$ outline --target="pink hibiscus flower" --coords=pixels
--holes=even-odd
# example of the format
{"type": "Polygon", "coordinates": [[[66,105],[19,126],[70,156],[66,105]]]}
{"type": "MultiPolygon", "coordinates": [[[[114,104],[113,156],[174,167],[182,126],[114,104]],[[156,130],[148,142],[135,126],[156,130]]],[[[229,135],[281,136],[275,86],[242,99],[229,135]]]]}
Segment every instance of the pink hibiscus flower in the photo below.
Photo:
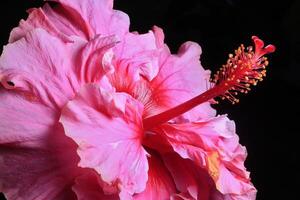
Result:
{"type": "Polygon", "coordinates": [[[256,191],[243,164],[246,157],[246,149],[239,144],[234,125],[225,115],[217,116],[215,111],[210,105],[215,97],[227,98],[232,102],[237,102],[235,92],[247,92],[251,84],[256,84],[265,74],[264,68],[268,63],[263,55],[274,51],[274,46],[270,45],[266,47],[260,39],[254,36],[255,52],[250,48],[246,51],[242,45],[230,58],[213,80],[209,83],[210,72],[203,69],[199,61],[201,49],[198,44],[191,42],[184,43],[176,55],[172,55],[165,44],[162,30],[157,27],[145,34],[129,33],[129,17],[124,13],[113,9],[113,0],[51,0],[56,3],[52,7],[47,4],[42,8],[31,9],[27,21],[22,20],[19,26],[14,28],[0,58],[0,190],[9,199],[15,200],[46,199],[77,199],[82,200],[115,199],[154,200],[161,199],[240,200],[255,200],[256,191]]]}

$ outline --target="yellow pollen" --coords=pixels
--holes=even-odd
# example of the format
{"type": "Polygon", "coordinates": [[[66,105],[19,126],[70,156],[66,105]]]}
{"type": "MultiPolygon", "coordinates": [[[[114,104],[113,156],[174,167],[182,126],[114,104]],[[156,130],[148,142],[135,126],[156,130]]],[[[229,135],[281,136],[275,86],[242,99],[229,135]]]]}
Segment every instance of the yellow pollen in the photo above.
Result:
{"type": "Polygon", "coordinates": [[[208,171],[210,175],[213,179],[215,181],[217,181],[219,177],[220,172],[219,171],[220,165],[219,156],[218,152],[214,151],[210,153],[209,153],[207,157],[207,163],[208,171]]]}

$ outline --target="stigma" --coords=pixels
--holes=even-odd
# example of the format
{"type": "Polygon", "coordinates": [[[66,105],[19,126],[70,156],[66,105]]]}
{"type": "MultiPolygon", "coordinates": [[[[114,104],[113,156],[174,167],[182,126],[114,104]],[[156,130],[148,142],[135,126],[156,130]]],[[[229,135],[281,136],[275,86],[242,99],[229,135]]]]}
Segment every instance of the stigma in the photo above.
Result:
{"type": "Polygon", "coordinates": [[[246,48],[242,44],[233,54],[229,54],[229,57],[227,61],[211,79],[211,87],[205,92],[177,106],[156,115],[148,117],[143,120],[144,129],[148,130],[158,125],[166,122],[180,115],[205,102],[218,98],[230,101],[233,105],[239,102],[237,95],[240,93],[247,93],[251,90],[250,86],[255,86],[258,82],[263,80],[266,75],[266,68],[269,63],[265,55],[275,51],[275,45],[270,45],[264,46],[264,42],[256,36],[253,36],[252,39],[254,43],[254,48],[250,46],[246,48]]]}
{"type": "Polygon", "coordinates": [[[235,54],[230,54],[226,64],[222,66],[220,70],[215,74],[211,81],[217,87],[221,88],[221,93],[217,96],[223,99],[227,99],[233,104],[240,102],[236,96],[240,93],[248,93],[251,89],[252,84],[254,86],[266,76],[266,68],[269,63],[267,59],[264,55],[271,53],[275,51],[275,46],[271,45],[264,47],[264,42],[254,35],[252,38],[255,45],[255,49],[251,46],[246,48],[242,44],[236,51],[235,49],[235,54]]]}

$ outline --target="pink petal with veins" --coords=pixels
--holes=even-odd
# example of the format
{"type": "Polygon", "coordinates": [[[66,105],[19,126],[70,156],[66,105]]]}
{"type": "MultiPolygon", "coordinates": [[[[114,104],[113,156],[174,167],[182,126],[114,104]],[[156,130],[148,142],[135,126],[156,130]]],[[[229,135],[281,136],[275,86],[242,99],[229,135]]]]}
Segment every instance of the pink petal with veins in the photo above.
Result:
{"type": "MultiPolygon", "coordinates": [[[[100,0],[102,1],[96,0],[48,0],[50,1],[57,2],[67,9],[77,13],[76,14],[82,18],[85,23],[87,28],[92,29],[89,31],[93,34],[92,37],[96,34],[106,35],[116,35],[120,37],[129,31],[129,19],[128,15],[122,12],[117,10],[113,10],[113,0],[100,0]]],[[[76,20],[77,16],[75,19],[76,20]]]]}
{"type": "Polygon", "coordinates": [[[33,99],[36,99],[49,106],[58,108],[65,104],[66,101],[73,96],[76,91],[75,88],[79,88],[79,84],[73,71],[72,67],[73,67],[72,59],[73,44],[65,44],[60,40],[50,35],[42,29],[35,29],[27,34],[25,37],[13,43],[9,44],[4,48],[0,61],[0,81],[7,89],[15,89],[30,94],[33,99]],[[13,82],[14,86],[7,85],[7,81],[13,82]],[[67,57],[70,59],[65,59],[67,57]]]}
{"type": "Polygon", "coordinates": [[[15,92],[5,90],[4,88],[0,88],[0,160],[0,191],[4,192],[7,198],[11,200],[46,199],[55,199],[60,200],[71,199],[76,199],[75,195],[72,191],[71,186],[73,183],[73,179],[80,171],[77,166],[79,159],[76,153],[76,146],[70,138],[65,137],[63,129],[61,125],[57,123],[58,116],[56,111],[36,102],[30,102],[21,95],[15,92]]]}
{"type": "Polygon", "coordinates": [[[59,108],[65,104],[79,89],[81,85],[87,82],[96,81],[100,80],[104,74],[112,70],[111,60],[107,54],[110,48],[116,44],[116,37],[97,37],[88,43],[79,40],[71,43],[66,43],[51,35],[42,29],[34,29],[23,38],[13,43],[8,44],[4,49],[0,61],[0,81],[7,89],[15,89],[27,94],[33,99],[40,101],[46,105],[53,107],[59,108]],[[9,85],[8,81],[13,83],[14,86],[9,85]]]}
{"type": "Polygon", "coordinates": [[[117,194],[109,194],[108,192],[106,195],[102,189],[103,185],[102,181],[97,173],[92,170],[85,170],[87,171],[80,176],[76,178],[74,186],[72,188],[73,190],[76,194],[78,200],[118,200],[119,198],[117,194]]]}
{"type": "Polygon", "coordinates": [[[250,199],[255,199],[256,190],[255,189],[250,181],[249,174],[243,165],[246,157],[245,149],[238,143],[238,137],[235,133],[235,129],[233,121],[228,120],[227,116],[219,116],[209,120],[190,123],[176,124],[164,124],[155,131],[158,133],[164,135],[172,146],[175,152],[176,152],[183,158],[189,159],[195,162],[199,167],[207,169],[208,172],[214,180],[217,188],[223,195],[230,195],[234,200],[240,198],[250,199]],[[251,198],[249,196],[251,193],[251,198]]]}
{"type": "Polygon", "coordinates": [[[100,80],[104,74],[111,73],[115,70],[112,63],[112,59],[114,55],[111,48],[115,46],[118,41],[118,37],[112,36],[103,37],[100,35],[98,35],[87,43],[85,45],[81,50],[78,57],[76,58],[80,67],[76,68],[76,72],[78,79],[83,83],[89,83],[96,82],[100,80]]]}
{"type": "Polygon", "coordinates": [[[78,166],[95,169],[104,181],[113,187],[118,187],[121,191],[120,195],[128,194],[130,195],[141,192],[145,189],[147,180],[148,164],[146,156],[147,154],[141,144],[141,140],[143,136],[141,128],[141,114],[144,108],[141,104],[124,93],[113,93],[102,88],[96,85],[85,85],[76,97],[68,103],[63,110],[60,120],[64,127],[67,135],[75,141],[78,145],[78,154],[81,159],[78,166]]]}
{"type": "Polygon", "coordinates": [[[145,190],[139,194],[135,195],[133,199],[136,200],[143,200],[148,199],[146,200],[169,199],[177,193],[173,179],[170,173],[165,166],[159,155],[157,154],[152,153],[150,157],[148,158],[149,162],[149,166],[148,177],[147,185],[145,190]]]}
{"type": "MultiPolygon", "coordinates": [[[[171,55],[167,46],[163,44],[163,33],[161,29],[157,27],[154,27],[154,33],[156,37],[156,44],[158,48],[161,48],[159,63],[159,70],[157,76],[151,82],[151,87],[153,92],[152,97],[162,109],[162,110],[173,107],[188,100],[193,97],[209,89],[209,79],[210,73],[208,70],[204,70],[199,61],[200,55],[202,51],[198,44],[191,42],[187,42],[181,45],[177,55],[171,55]]],[[[209,103],[205,103],[200,105],[183,115],[183,117],[176,120],[184,121],[196,120],[200,118],[205,118],[215,116],[215,110],[211,108],[209,103]]]]}
{"type": "Polygon", "coordinates": [[[174,153],[168,153],[163,155],[163,159],[175,182],[177,188],[180,192],[179,197],[184,197],[189,199],[210,200],[212,196],[215,192],[215,185],[213,181],[209,176],[206,170],[200,168],[192,161],[188,159],[182,159],[178,154],[174,153]]]}
{"type": "Polygon", "coordinates": [[[99,1],[95,0],[77,0],[73,1],[69,0],[49,0],[58,4],[52,7],[47,4],[42,9],[33,9],[29,10],[29,18],[25,21],[21,19],[19,26],[13,29],[10,35],[9,42],[13,42],[25,36],[27,32],[37,28],[41,28],[54,35],[66,40],[71,40],[70,37],[75,36],[81,37],[82,39],[89,40],[100,34],[104,36],[116,35],[121,38],[122,38],[125,33],[129,32],[129,18],[125,13],[112,9],[113,4],[113,0],[103,0],[99,1]]]}
{"type": "Polygon", "coordinates": [[[19,23],[19,26],[15,28],[11,31],[9,39],[9,43],[12,43],[20,39],[26,35],[29,32],[36,28],[41,28],[45,30],[49,33],[65,41],[70,41],[70,39],[53,24],[45,13],[42,8],[32,8],[34,9],[30,9],[28,18],[25,20],[22,19],[19,23]]]}

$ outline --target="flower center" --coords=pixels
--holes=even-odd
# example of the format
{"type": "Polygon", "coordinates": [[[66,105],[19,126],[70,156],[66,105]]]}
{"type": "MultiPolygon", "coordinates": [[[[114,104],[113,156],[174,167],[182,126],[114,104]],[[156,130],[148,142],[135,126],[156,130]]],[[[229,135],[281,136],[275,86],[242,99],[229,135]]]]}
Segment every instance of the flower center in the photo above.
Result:
{"type": "Polygon", "coordinates": [[[233,104],[240,102],[235,96],[239,93],[247,93],[250,89],[250,85],[256,85],[258,81],[262,81],[264,76],[266,76],[266,71],[265,69],[268,64],[268,60],[264,55],[275,51],[275,46],[271,45],[264,46],[264,42],[257,37],[253,35],[252,39],[255,45],[255,50],[250,46],[245,49],[244,45],[242,45],[235,51],[235,55],[229,53],[229,58],[226,64],[221,67],[221,68],[214,76],[211,80],[213,87],[201,94],[179,105],[161,113],[144,119],[143,121],[144,129],[148,130],[158,125],[166,122],[188,111],[197,106],[214,98],[218,97],[229,100],[233,104]]]}

